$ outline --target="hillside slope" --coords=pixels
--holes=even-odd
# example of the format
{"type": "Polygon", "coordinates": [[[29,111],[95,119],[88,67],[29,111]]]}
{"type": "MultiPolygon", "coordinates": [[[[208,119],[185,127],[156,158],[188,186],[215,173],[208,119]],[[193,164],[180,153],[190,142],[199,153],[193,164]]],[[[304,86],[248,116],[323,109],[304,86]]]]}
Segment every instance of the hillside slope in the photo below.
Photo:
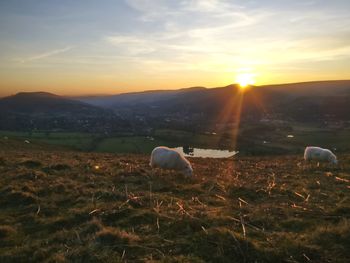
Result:
{"type": "Polygon", "coordinates": [[[97,107],[89,104],[44,92],[23,92],[15,95],[0,99],[0,129],[7,130],[59,130],[82,131],[88,131],[109,130],[113,127],[118,126],[128,126],[110,110],[97,107]]]}
{"type": "MultiPolygon", "coordinates": [[[[131,105],[149,103],[153,103],[159,101],[165,101],[173,99],[179,96],[183,96],[187,94],[196,94],[207,93],[212,95],[216,93],[216,91],[220,93],[223,87],[210,88],[210,89],[203,87],[192,87],[190,88],[186,88],[175,90],[160,90],[126,93],[116,95],[104,96],[94,96],[78,97],[77,99],[90,104],[105,107],[112,108],[121,105],[131,105]]],[[[295,97],[304,96],[327,96],[350,95],[350,80],[336,80],[332,81],[317,81],[294,83],[270,85],[254,86],[261,92],[278,92],[278,94],[287,94],[295,97]]],[[[226,87],[233,87],[236,85],[229,85],[226,87]]]]}
{"type": "Polygon", "coordinates": [[[106,112],[103,109],[81,102],[62,97],[57,95],[45,92],[22,92],[15,95],[7,97],[0,99],[0,111],[11,112],[26,114],[41,114],[45,113],[54,115],[71,114],[89,115],[100,114],[106,112]]]}
{"type": "Polygon", "coordinates": [[[325,81],[259,86],[254,86],[242,93],[237,85],[229,85],[225,87],[212,88],[208,89],[201,87],[169,91],[154,91],[122,94],[113,96],[96,98],[80,98],[84,102],[112,109],[131,118],[136,115],[140,116],[153,127],[161,121],[168,118],[173,127],[182,126],[189,122],[198,127],[207,125],[209,121],[218,123],[223,115],[227,116],[226,122],[237,121],[237,116],[242,116],[243,120],[251,120],[256,121],[266,117],[274,119],[281,119],[295,121],[324,123],[328,121],[350,121],[350,81],[344,80],[342,81],[325,81]],[[238,106],[242,103],[242,109],[238,106]]]}
{"type": "Polygon", "coordinates": [[[303,167],[299,156],[227,159],[191,159],[197,178],[187,179],[176,173],[149,169],[148,156],[136,155],[121,155],[10,149],[0,150],[0,262],[36,262],[40,261],[63,262],[67,260],[79,262],[278,262],[346,262],[350,256],[348,246],[350,239],[350,204],[349,199],[350,155],[340,155],[340,166],[334,169],[327,167],[303,167]]]}

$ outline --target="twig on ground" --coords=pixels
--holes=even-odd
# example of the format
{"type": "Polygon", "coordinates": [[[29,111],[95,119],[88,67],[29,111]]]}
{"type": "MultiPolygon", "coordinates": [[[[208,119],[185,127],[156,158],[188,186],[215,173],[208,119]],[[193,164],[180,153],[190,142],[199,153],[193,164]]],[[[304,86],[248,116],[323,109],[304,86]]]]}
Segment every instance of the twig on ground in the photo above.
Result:
{"type": "Polygon", "coordinates": [[[238,196],[238,200],[241,202],[246,203],[244,204],[249,205],[249,203],[241,198],[239,197],[238,196]]]}
{"type": "Polygon", "coordinates": [[[93,214],[101,210],[99,209],[96,209],[92,210],[90,213],[89,211],[89,215],[93,214]]]}
{"type": "Polygon", "coordinates": [[[159,220],[158,216],[156,222],[157,227],[157,231],[159,235],[160,227],[159,220]]]}
{"type": "MultiPolygon", "coordinates": [[[[250,223],[245,222],[245,225],[252,228],[253,229],[257,231],[265,232],[265,230],[258,227],[250,223]]],[[[231,217],[227,217],[230,219],[236,222],[241,223],[241,220],[230,216],[231,217]]]]}
{"type": "Polygon", "coordinates": [[[120,205],[119,208],[120,209],[125,205],[128,203],[129,203],[130,199],[127,200],[120,205]]]}
{"type": "Polygon", "coordinates": [[[294,194],[300,197],[305,200],[305,197],[301,194],[297,192],[294,192],[294,194]]]}
{"type": "Polygon", "coordinates": [[[305,211],[307,210],[307,208],[300,206],[299,206],[294,203],[290,206],[293,208],[299,208],[305,211]]]}
{"type": "Polygon", "coordinates": [[[310,198],[310,194],[308,194],[305,200],[305,202],[308,202],[309,198],[310,198]]]}
{"type": "Polygon", "coordinates": [[[163,201],[159,202],[157,198],[156,203],[156,207],[152,209],[158,214],[160,213],[160,209],[163,203],[163,201]]]}
{"type": "Polygon", "coordinates": [[[242,228],[244,239],[246,239],[246,231],[244,221],[242,216],[240,216],[240,220],[242,227],[242,228]]]}
{"type": "Polygon", "coordinates": [[[305,253],[301,254],[308,260],[306,261],[311,261],[311,260],[305,253]]]}
{"type": "Polygon", "coordinates": [[[161,239],[164,241],[170,243],[174,243],[175,241],[170,240],[166,239],[161,239]]]}
{"type": "Polygon", "coordinates": [[[123,260],[124,259],[126,252],[124,248],[122,255],[121,256],[121,260],[123,260]]]}
{"type": "Polygon", "coordinates": [[[226,198],[220,195],[215,194],[216,197],[222,200],[226,201],[226,198]]]}
{"type": "Polygon", "coordinates": [[[37,216],[39,214],[41,210],[41,206],[39,205],[38,204],[38,208],[36,212],[37,216]]]}
{"type": "Polygon", "coordinates": [[[350,180],[343,178],[337,177],[336,175],[335,179],[339,181],[349,183],[350,181],[350,180]]]}
{"type": "Polygon", "coordinates": [[[131,201],[136,201],[140,199],[140,197],[138,196],[136,196],[132,193],[131,193],[127,196],[127,200],[120,205],[119,208],[119,209],[123,207],[123,206],[127,204],[131,201]]]}
{"type": "Polygon", "coordinates": [[[206,234],[208,235],[208,232],[204,226],[201,226],[202,229],[205,233],[206,234]]]}
{"type": "Polygon", "coordinates": [[[185,214],[189,216],[190,217],[194,217],[188,213],[184,208],[183,204],[179,203],[181,202],[176,202],[176,204],[179,208],[177,212],[178,213],[185,214]]]}

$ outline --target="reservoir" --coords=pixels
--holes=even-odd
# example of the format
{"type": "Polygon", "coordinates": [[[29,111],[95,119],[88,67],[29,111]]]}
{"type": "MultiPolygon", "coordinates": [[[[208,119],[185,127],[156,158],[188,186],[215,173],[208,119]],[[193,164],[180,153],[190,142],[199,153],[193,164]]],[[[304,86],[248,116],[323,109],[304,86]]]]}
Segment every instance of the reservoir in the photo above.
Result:
{"type": "Polygon", "coordinates": [[[223,150],[215,149],[204,149],[191,147],[183,146],[181,147],[176,147],[175,149],[186,156],[187,157],[193,157],[212,158],[226,158],[231,157],[238,153],[238,151],[223,150]]]}

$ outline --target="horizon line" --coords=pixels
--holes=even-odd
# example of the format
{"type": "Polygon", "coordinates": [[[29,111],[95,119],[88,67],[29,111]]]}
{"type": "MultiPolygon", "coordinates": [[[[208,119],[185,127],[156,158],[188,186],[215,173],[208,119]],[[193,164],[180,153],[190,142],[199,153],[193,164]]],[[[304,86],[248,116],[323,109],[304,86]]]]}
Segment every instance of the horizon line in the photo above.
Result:
{"type": "MultiPolygon", "coordinates": [[[[0,95],[0,99],[16,95],[20,93],[38,93],[42,92],[60,96],[63,97],[75,98],[80,97],[98,97],[115,96],[125,94],[130,94],[150,92],[174,91],[179,90],[184,90],[194,88],[199,88],[210,89],[221,88],[231,86],[237,86],[240,84],[236,83],[230,83],[232,84],[224,85],[225,86],[208,87],[199,85],[182,88],[168,89],[151,89],[138,91],[134,91],[117,93],[88,94],[74,95],[68,95],[50,92],[44,90],[30,91],[20,91],[16,93],[8,95],[0,95]]],[[[282,85],[291,85],[300,84],[328,82],[335,82],[350,81],[350,79],[329,79],[327,80],[315,80],[296,82],[290,82],[270,84],[256,85],[251,85],[249,86],[256,87],[279,86],[282,85]]]]}

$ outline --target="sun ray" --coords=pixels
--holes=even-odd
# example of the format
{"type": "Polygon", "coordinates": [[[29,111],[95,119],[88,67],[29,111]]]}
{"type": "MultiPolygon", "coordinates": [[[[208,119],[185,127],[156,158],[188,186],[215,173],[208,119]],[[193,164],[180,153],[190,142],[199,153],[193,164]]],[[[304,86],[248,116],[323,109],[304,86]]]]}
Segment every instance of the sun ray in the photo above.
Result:
{"type": "MultiPolygon", "coordinates": [[[[244,92],[240,92],[240,88],[237,84],[237,86],[232,86],[232,96],[227,99],[230,99],[222,104],[226,106],[218,113],[218,115],[216,119],[216,123],[222,124],[223,128],[222,126],[219,131],[218,129],[218,134],[222,134],[226,131],[227,127],[230,127],[229,133],[230,135],[230,147],[237,151],[237,144],[241,119],[242,109],[244,97],[244,92]]],[[[234,169],[234,164],[226,168],[232,172],[234,169]]],[[[217,145],[219,145],[222,138],[218,138],[217,145]]]]}
{"type": "Polygon", "coordinates": [[[235,124],[233,128],[232,132],[233,148],[237,150],[237,144],[239,132],[240,124],[241,124],[242,110],[243,103],[244,99],[244,95],[243,93],[239,93],[237,97],[236,105],[234,113],[235,114],[234,116],[235,124]]]}
{"type": "Polygon", "coordinates": [[[254,76],[256,76],[252,73],[248,72],[241,72],[236,75],[236,83],[238,83],[241,90],[245,90],[248,87],[255,84],[254,76]]]}
{"type": "Polygon", "coordinates": [[[268,114],[268,111],[266,107],[264,102],[264,98],[260,92],[259,94],[259,92],[255,90],[249,93],[249,94],[252,100],[252,102],[259,110],[265,114],[268,114]]]}

